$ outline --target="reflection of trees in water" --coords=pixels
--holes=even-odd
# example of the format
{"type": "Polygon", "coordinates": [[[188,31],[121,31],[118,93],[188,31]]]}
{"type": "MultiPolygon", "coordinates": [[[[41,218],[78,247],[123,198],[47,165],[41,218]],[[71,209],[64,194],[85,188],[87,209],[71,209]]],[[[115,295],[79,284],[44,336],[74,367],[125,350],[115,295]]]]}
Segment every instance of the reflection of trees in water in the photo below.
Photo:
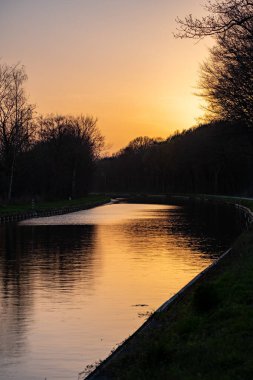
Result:
{"type": "MultiPolygon", "coordinates": [[[[132,222],[123,226],[123,231],[127,238],[130,244],[136,244],[136,240],[145,247],[150,247],[154,245],[159,248],[159,242],[161,247],[171,249],[172,246],[184,249],[190,248],[192,252],[196,251],[196,253],[203,252],[203,254],[211,258],[215,258],[230,246],[236,237],[242,231],[242,224],[238,216],[238,212],[234,207],[207,203],[197,203],[193,204],[189,204],[184,207],[179,207],[155,211],[151,211],[150,218],[131,221],[132,222]],[[156,218],[153,217],[155,212],[156,218]]],[[[177,249],[171,253],[177,254],[177,249]]]]}
{"type": "Polygon", "coordinates": [[[32,300],[30,296],[31,286],[31,279],[27,271],[23,271],[22,260],[22,248],[19,242],[15,227],[5,225],[7,226],[1,226],[0,233],[0,300],[1,304],[0,325],[0,352],[2,356],[9,356],[10,354],[14,357],[25,351],[25,334],[24,336],[25,321],[29,318],[29,314],[32,304],[32,300]]]}
{"type": "MultiPolygon", "coordinates": [[[[27,324],[31,323],[33,316],[32,308],[36,291],[36,287],[40,286],[51,291],[70,292],[82,280],[85,289],[90,290],[94,279],[94,254],[95,226],[56,226],[20,227],[13,225],[6,225],[0,227],[0,352],[3,356],[17,356],[24,354],[26,339],[25,333],[27,324]]],[[[99,270],[98,264],[96,260],[96,271],[99,270]]]]}
{"type": "Polygon", "coordinates": [[[215,257],[229,247],[240,233],[243,228],[238,211],[234,206],[207,202],[195,202],[187,204],[181,210],[181,217],[177,225],[172,225],[171,228],[172,233],[191,237],[195,243],[197,248],[205,254],[215,257]]]}
{"type": "MultiPolygon", "coordinates": [[[[26,328],[32,324],[34,298],[40,287],[46,291],[60,298],[61,294],[65,297],[70,297],[76,287],[83,293],[92,290],[95,277],[100,269],[100,262],[97,258],[96,226],[23,226],[7,225],[0,228],[0,361],[26,354],[27,344],[26,328]]],[[[170,251],[173,255],[184,254],[184,249],[204,253],[210,257],[223,250],[230,244],[236,233],[235,212],[233,208],[225,208],[208,204],[191,205],[191,207],[159,210],[150,211],[150,218],[133,220],[119,225],[109,226],[99,226],[100,232],[104,230],[109,241],[117,242],[117,234],[122,235],[132,251],[143,255],[155,246],[154,253],[160,254],[159,247],[165,249],[173,247],[172,242],[183,250],[177,252],[175,249],[170,251]]],[[[192,256],[188,258],[192,261],[192,256]]]]}
{"type": "Polygon", "coordinates": [[[22,240],[26,242],[26,248],[24,251],[24,256],[28,252],[29,256],[24,261],[27,266],[38,267],[42,282],[47,282],[50,287],[56,287],[65,291],[70,290],[81,277],[83,281],[87,282],[91,288],[94,275],[93,271],[94,267],[94,248],[95,226],[41,226],[37,227],[29,226],[19,228],[22,235],[22,240]]]}

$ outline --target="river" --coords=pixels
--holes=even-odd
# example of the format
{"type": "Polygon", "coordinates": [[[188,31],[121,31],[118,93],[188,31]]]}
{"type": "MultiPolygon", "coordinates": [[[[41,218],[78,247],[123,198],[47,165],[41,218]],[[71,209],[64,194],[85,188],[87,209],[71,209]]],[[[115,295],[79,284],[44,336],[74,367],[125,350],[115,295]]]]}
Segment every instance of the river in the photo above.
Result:
{"type": "Polygon", "coordinates": [[[115,346],[131,334],[144,322],[148,315],[174,294],[215,259],[231,244],[237,232],[232,211],[203,209],[199,210],[177,206],[146,204],[130,204],[118,203],[65,215],[27,220],[16,224],[0,225],[0,379],[7,380],[69,380],[78,379],[78,375],[86,366],[106,357],[115,346]]]}

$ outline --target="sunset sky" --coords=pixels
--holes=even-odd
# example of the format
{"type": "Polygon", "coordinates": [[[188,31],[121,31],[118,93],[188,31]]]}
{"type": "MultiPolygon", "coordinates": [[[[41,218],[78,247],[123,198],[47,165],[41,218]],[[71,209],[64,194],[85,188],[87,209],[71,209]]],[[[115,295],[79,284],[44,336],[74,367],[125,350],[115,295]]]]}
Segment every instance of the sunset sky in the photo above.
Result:
{"type": "Polygon", "coordinates": [[[136,137],[142,135],[166,137],[176,130],[188,128],[196,124],[196,118],[200,116],[200,99],[194,96],[198,73],[199,63],[203,61],[208,53],[208,41],[195,42],[188,40],[175,40],[172,34],[176,27],[175,18],[190,13],[201,15],[200,0],[42,0],[0,0],[0,61],[10,64],[20,62],[25,66],[29,78],[27,88],[31,102],[37,104],[38,113],[90,114],[98,118],[98,125],[112,152],[117,150],[136,137]]]}

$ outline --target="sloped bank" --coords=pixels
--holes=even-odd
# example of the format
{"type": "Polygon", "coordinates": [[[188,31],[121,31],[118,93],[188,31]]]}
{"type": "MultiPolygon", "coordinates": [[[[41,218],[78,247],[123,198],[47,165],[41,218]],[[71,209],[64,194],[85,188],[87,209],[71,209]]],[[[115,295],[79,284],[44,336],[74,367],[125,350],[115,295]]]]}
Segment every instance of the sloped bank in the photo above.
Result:
{"type": "Polygon", "coordinates": [[[139,380],[156,379],[218,379],[251,379],[253,374],[253,232],[250,224],[253,219],[251,210],[243,205],[237,204],[243,215],[249,231],[244,232],[232,247],[217,261],[199,275],[184,288],[157,310],[149,320],[92,373],[86,378],[90,380],[135,379],[139,380]]]}

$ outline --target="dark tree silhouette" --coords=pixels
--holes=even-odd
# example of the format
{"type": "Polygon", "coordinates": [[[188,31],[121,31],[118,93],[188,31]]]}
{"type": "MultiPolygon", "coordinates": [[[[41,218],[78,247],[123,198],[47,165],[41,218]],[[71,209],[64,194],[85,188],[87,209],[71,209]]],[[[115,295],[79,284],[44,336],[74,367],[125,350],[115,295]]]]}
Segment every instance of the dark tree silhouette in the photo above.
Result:
{"type": "MultiPolygon", "coordinates": [[[[112,157],[104,158],[99,162],[96,177],[96,185],[95,190],[112,192],[129,193],[195,193],[238,194],[251,195],[253,191],[252,171],[253,167],[253,130],[242,124],[236,123],[215,122],[175,134],[164,141],[154,141],[143,149],[131,149],[133,142],[112,157]]],[[[142,141],[139,137],[136,141],[142,141]]]]}
{"type": "MultiPolygon", "coordinates": [[[[97,121],[91,117],[77,117],[57,115],[57,116],[52,115],[45,118],[41,117],[38,122],[37,130],[38,136],[38,140],[31,150],[27,154],[23,167],[26,172],[29,179],[30,188],[29,192],[34,196],[39,196],[43,198],[70,198],[86,195],[91,185],[91,180],[94,169],[95,162],[99,157],[103,144],[103,139],[96,125],[97,121]]],[[[22,188],[22,179],[20,179],[21,194],[26,190],[22,188]]]]}
{"type": "Polygon", "coordinates": [[[33,118],[34,106],[28,103],[24,88],[24,83],[28,79],[23,66],[18,65],[9,66],[5,64],[0,64],[0,149],[1,171],[1,193],[10,201],[12,196],[14,175],[15,173],[16,163],[21,153],[26,150],[29,146],[35,130],[33,122],[33,118]]]}
{"type": "Polygon", "coordinates": [[[177,18],[178,26],[176,37],[200,39],[206,36],[214,36],[216,43],[215,47],[210,50],[210,58],[201,67],[200,81],[199,86],[200,90],[199,94],[207,101],[207,120],[213,120],[218,119],[232,121],[242,121],[252,126],[253,118],[253,70],[252,66],[253,50],[253,2],[246,0],[210,0],[205,7],[209,14],[201,19],[197,19],[190,15],[183,20],[177,18]]]}
{"type": "Polygon", "coordinates": [[[253,6],[253,2],[250,0],[209,0],[203,7],[208,12],[207,16],[200,19],[194,18],[191,14],[183,19],[177,18],[178,28],[175,37],[180,38],[190,38],[199,39],[208,36],[216,36],[220,34],[226,35],[229,30],[240,31],[242,30],[248,34],[252,35],[253,6]]]}
{"type": "Polygon", "coordinates": [[[234,120],[245,121],[248,125],[252,125],[253,119],[253,69],[252,65],[253,55],[253,39],[245,38],[244,34],[241,35],[231,30],[227,32],[227,36],[218,36],[217,40],[217,44],[210,52],[209,60],[202,64],[201,68],[199,86],[200,90],[200,94],[207,102],[207,115],[212,119],[234,120]]]}

